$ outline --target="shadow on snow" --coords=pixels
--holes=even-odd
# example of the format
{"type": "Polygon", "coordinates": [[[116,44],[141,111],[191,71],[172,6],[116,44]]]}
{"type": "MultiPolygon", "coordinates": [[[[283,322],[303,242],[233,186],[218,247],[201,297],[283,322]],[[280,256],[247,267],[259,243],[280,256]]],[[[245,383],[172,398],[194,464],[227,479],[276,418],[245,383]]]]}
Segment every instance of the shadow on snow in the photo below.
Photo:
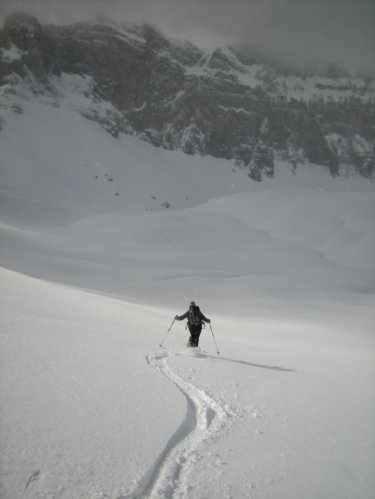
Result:
{"type": "Polygon", "coordinates": [[[216,356],[203,353],[199,353],[195,356],[198,358],[209,358],[217,360],[222,360],[226,362],[231,362],[233,363],[245,365],[250,367],[254,367],[279,371],[286,372],[296,372],[295,370],[278,366],[273,366],[254,363],[248,362],[243,360],[233,359],[225,357],[220,356],[216,356]]]}

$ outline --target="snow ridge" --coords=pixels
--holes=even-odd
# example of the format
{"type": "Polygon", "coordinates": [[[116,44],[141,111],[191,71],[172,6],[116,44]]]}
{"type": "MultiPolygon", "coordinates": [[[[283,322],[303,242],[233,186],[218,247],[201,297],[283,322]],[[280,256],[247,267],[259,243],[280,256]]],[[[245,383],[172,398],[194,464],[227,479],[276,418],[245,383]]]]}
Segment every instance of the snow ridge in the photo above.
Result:
{"type": "Polygon", "coordinates": [[[187,404],[186,414],[179,427],[169,440],[159,456],[144,478],[133,492],[126,496],[126,499],[155,498],[171,499],[189,497],[190,482],[190,475],[195,465],[200,459],[200,451],[201,447],[228,431],[237,413],[226,404],[219,403],[213,399],[204,391],[179,377],[167,364],[167,359],[173,354],[169,352],[146,355],[146,361],[149,366],[166,377],[173,382],[186,398],[187,404]]]}

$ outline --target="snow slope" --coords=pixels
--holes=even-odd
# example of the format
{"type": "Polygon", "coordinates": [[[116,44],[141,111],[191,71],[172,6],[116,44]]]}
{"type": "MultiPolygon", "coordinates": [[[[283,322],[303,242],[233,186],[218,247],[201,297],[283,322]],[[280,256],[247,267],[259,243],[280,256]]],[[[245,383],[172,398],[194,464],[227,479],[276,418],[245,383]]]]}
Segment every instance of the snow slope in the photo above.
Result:
{"type": "Polygon", "coordinates": [[[304,165],[294,175],[286,166],[279,168],[277,178],[254,185],[244,172],[224,161],[184,155],[153,148],[130,137],[113,138],[62,101],[57,108],[36,98],[22,102],[23,115],[4,110],[0,135],[1,169],[0,319],[1,323],[0,496],[6,499],[31,498],[215,498],[330,499],[334,497],[371,498],[374,492],[374,295],[374,187],[362,179],[334,179],[316,165],[304,165]],[[187,351],[184,324],[176,322],[167,334],[175,314],[184,312],[194,298],[211,321],[221,355],[217,355],[210,328],[204,329],[199,352],[187,351]]]}

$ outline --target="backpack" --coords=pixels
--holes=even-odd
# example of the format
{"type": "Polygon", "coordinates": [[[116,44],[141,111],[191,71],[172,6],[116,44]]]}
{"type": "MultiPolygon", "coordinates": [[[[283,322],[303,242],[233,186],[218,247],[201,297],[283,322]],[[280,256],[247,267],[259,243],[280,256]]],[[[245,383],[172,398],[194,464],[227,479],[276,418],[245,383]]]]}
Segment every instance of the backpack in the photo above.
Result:
{"type": "Polygon", "coordinates": [[[191,308],[190,306],[189,312],[188,323],[192,325],[198,326],[202,324],[201,312],[198,306],[192,306],[191,308]]]}

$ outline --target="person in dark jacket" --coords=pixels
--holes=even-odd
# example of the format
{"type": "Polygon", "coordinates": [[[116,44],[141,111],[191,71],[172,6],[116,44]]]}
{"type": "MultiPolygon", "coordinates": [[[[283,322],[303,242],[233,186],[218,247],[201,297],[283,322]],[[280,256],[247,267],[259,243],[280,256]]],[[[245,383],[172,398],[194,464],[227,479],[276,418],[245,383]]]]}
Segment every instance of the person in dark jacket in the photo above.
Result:
{"type": "Polygon", "coordinates": [[[189,306],[189,310],[180,316],[176,315],[174,320],[182,320],[187,319],[187,323],[190,333],[190,337],[188,343],[188,347],[197,347],[199,343],[199,339],[202,329],[203,322],[210,323],[210,319],[206,318],[203,314],[198,306],[192,301],[189,306]]]}

